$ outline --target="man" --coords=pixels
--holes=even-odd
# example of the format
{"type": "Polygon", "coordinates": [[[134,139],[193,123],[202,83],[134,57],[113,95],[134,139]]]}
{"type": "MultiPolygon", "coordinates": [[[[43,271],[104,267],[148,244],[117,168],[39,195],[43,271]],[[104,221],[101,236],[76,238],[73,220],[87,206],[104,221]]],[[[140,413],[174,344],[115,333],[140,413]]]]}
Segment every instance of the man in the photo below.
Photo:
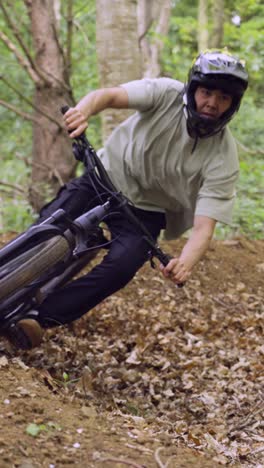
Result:
{"type": "MultiPolygon", "coordinates": [[[[208,248],[217,222],[230,223],[239,168],[235,142],[226,125],[237,111],[248,84],[248,76],[242,62],[224,51],[209,51],[199,55],[192,66],[186,86],[178,81],[167,78],[139,80],[108,89],[100,89],[90,93],[81,100],[76,107],[68,110],[64,118],[70,137],[74,138],[84,131],[90,118],[107,108],[134,108],[136,113],[116,128],[99,154],[114,185],[132,201],[134,213],[143,222],[156,240],[163,228],[167,238],[176,238],[192,226],[192,231],[180,255],[173,258],[166,267],[161,267],[162,274],[177,284],[188,281],[194,267],[208,248]]],[[[17,323],[12,332],[22,337],[22,347],[29,348],[39,344],[44,328],[68,323],[79,318],[104,299],[126,285],[147,259],[148,247],[137,228],[121,215],[110,217],[107,222],[114,241],[103,261],[89,273],[47,297],[37,311],[31,311],[26,318],[17,323]]],[[[70,216],[75,217],[95,205],[97,201],[94,190],[85,175],[72,181],[63,188],[56,199],[41,211],[41,220],[60,207],[64,208],[70,216]]]]}

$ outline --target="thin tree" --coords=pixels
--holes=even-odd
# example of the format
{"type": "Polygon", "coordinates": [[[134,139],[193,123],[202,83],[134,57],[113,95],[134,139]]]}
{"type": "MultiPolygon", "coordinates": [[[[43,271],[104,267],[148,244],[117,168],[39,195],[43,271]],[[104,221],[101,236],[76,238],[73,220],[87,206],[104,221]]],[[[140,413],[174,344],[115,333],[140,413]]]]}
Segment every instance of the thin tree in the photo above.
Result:
{"type": "Polygon", "coordinates": [[[210,39],[210,47],[215,48],[221,48],[222,44],[224,28],[224,8],[225,4],[224,0],[214,0],[212,7],[212,20],[213,24],[212,31],[212,35],[210,39]]]}
{"type": "Polygon", "coordinates": [[[145,77],[157,77],[162,74],[160,62],[161,52],[164,45],[164,39],[167,35],[169,30],[169,22],[171,11],[171,0],[138,0],[138,27],[139,43],[141,51],[141,54],[143,73],[145,77]],[[148,34],[151,29],[152,35],[148,34]]]}
{"type": "Polygon", "coordinates": [[[208,0],[199,0],[198,7],[198,31],[197,36],[198,48],[198,52],[200,52],[208,48],[209,43],[208,22],[208,0]]]}
{"type": "MultiPolygon", "coordinates": [[[[122,2],[118,2],[114,0],[97,0],[96,5],[96,31],[97,53],[100,87],[112,87],[121,83],[141,78],[140,55],[137,34],[137,17],[136,2],[132,0],[122,0],[122,2]]],[[[102,131],[104,141],[116,125],[126,118],[130,113],[124,109],[119,111],[108,109],[102,113],[102,131]]]]}

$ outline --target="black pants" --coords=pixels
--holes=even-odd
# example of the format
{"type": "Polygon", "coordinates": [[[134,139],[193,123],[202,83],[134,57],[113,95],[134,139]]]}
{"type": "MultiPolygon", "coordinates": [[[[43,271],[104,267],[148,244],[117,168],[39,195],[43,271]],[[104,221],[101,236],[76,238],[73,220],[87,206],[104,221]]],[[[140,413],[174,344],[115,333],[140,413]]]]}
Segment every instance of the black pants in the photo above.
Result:
{"type": "MultiPolygon", "coordinates": [[[[126,285],[148,258],[149,247],[142,237],[142,233],[138,227],[134,225],[121,213],[112,213],[105,221],[110,231],[113,240],[107,253],[100,264],[96,266],[86,275],[70,283],[60,290],[50,294],[41,305],[39,309],[39,321],[43,327],[49,327],[69,323],[79,318],[107,297],[126,285]]],[[[81,177],[75,179],[61,189],[57,197],[49,204],[43,208],[40,214],[40,220],[44,219],[57,209],[62,207],[73,219],[99,203],[98,197],[86,174],[81,177]]],[[[133,208],[135,214],[145,225],[155,240],[159,236],[161,229],[165,229],[165,217],[163,213],[154,212],[133,208]]],[[[106,199],[106,195],[101,191],[101,197],[106,199]]]]}

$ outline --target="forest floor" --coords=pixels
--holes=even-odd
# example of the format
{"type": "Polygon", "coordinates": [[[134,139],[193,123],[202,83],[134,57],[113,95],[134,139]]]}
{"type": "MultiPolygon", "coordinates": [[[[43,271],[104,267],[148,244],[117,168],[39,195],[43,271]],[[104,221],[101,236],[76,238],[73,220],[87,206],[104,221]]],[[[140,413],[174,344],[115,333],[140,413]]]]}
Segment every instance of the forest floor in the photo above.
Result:
{"type": "MultiPolygon", "coordinates": [[[[216,468],[222,466],[264,468],[264,242],[239,238],[227,241],[213,241],[212,246],[186,286],[182,289],[163,279],[160,273],[146,264],[126,288],[109,298],[72,326],[47,331],[42,345],[37,349],[27,352],[18,352],[2,339],[0,348],[0,467],[53,468],[76,466],[82,468],[166,468],[216,468]]],[[[182,241],[161,244],[167,252],[179,251],[182,241]]],[[[2,244],[8,239],[2,236],[2,244]]]]}

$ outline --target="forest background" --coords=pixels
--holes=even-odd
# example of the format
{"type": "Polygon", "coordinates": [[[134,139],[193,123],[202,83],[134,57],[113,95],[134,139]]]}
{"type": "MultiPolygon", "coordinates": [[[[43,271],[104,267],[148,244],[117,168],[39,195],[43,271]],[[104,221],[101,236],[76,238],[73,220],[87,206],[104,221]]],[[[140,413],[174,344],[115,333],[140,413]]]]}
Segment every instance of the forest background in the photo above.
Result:
{"type": "MultiPolygon", "coordinates": [[[[217,232],[218,237],[241,235],[262,239],[264,233],[263,186],[264,164],[263,160],[264,146],[264,84],[263,80],[264,64],[263,32],[264,28],[264,6],[261,0],[214,0],[179,0],[173,1],[145,0],[131,1],[78,0],[61,2],[57,0],[26,0],[0,1],[0,6],[0,126],[1,130],[0,151],[0,231],[22,231],[32,221],[40,204],[51,197],[55,189],[79,170],[71,159],[71,143],[63,131],[59,107],[65,102],[72,105],[88,92],[103,85],[115,85],[128,80],[148,76],[166,76],[185,81],[191,64],[198,51],[208,47],[227,46],[230,51],[246,61],[250,77],[250,85],[238,114],[230,125],[238,144],[241,172],[238,186],[233,225],[229,227],[219,226],[217,232]],[[53,154],[51,148],[55,139],[58,144],[53,154]]],[[[87,134],[92,144],[98,149],[101,145],[112,127],[125,116],[108,115],[102,119],[98,116],[91,120],[87,134]]]]}

